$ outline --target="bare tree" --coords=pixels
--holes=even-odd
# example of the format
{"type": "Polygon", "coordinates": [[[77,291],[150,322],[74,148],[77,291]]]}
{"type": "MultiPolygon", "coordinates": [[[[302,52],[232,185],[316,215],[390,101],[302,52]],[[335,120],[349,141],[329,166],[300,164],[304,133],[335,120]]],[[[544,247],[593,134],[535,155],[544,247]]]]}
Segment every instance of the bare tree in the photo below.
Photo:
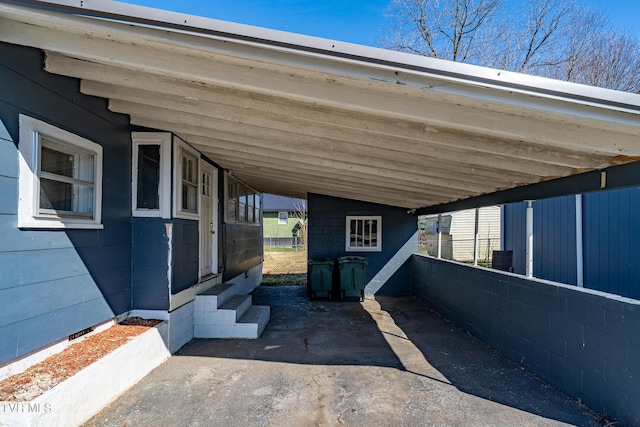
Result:
{"type": "Polygon", "coordinates": [[[478,41],[487,37],[484,30],[490,28],[486,24],[496,13],[500,0],[452,0],[448,1],[434,0],[394,0],[391,9],[395,27],[390,33],[393,39],[386,43],[388,48],[410,52],[416,54],[464,62],[473,62],[477,53],[478,41]]]}
{"type": "Polygon", "coordinates": [[[301,199],[297,199],[294,204],[294,210],[293,216],[299,221],[294,228],[296,232],[299,239],[299,243],[302,247],[306,247],[307,241],[307,207],[306,200],[301,199]]]}
{"type": "Polygon", "coordinates": [[[640,93],[640,48],[638,40],[626,34],[613,30],[601,10],[581,7],[573,0],[512,0],[510,9],[506,9],[506,0],[393,0],[390,9],[391,26],[380,41],[384,47],[422,55],[559,79],[631,92],[640,93]]]}

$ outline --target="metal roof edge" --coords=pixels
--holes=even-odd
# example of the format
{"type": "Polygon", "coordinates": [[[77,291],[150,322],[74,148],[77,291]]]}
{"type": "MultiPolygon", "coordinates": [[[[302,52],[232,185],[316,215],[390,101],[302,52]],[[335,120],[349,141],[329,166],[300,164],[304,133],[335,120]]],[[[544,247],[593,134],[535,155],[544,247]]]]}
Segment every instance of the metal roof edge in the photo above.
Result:
{"type": "Polygon", "coordinates": [[[381,68],[421,73],[472,85],[481,86],[558,99],[639,114],[640,110],[640,94],[636,94],[484,67],[388,50],[299,34],[162,10],[113,1],[97,0],[0,0],[2,3],[129,23],[196,34],[221,37],[241,43],[251,43],[278,49],[302,52],[344,61],[355,62],[381,68]]]}

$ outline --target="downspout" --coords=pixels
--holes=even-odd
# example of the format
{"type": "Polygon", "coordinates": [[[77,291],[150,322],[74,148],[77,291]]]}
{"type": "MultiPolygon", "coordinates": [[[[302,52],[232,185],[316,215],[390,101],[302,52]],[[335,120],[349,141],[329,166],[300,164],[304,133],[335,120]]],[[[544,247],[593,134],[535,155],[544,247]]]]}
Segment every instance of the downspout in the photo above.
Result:
{"type": "Polygon", "coordinates": [[[505,205],[500,205],[500,250],[503,251],[506,249],[505,246],[505,235],[506,237],[505,227],[506,221],[505,214],[506,208],[505,210],[505,205]]]}
{"type": "Polygon", "coordinates": [[[479,241],[479,208],[475,208],[475,219],[474,240],[474,254],[473,265],[476,266],[478,265],[478,261],[479,241]]]}
{"type": "Polygon", "coordinates": [[[442,215],[438,213],[437,226],[437,258],[440,259],[442,254],[442,230],[441,223],[442,215]]]}
{"type": "Polygon", "coordinates": [[[533,245],[534,241],[533,230],[534,223],[533,222],[533,201],[527,201],[528,204],[526,212],[526,277],[533,277],[533,261],[534,257],[533,250],[533,245]]]}
{"type": "Polygon", "coordinates": [[[576,269],[577,287],[584,287],[584,259],[583,236],[583,198],[582,194],[578,194],[575,196],[576,208],[576,269]]]}

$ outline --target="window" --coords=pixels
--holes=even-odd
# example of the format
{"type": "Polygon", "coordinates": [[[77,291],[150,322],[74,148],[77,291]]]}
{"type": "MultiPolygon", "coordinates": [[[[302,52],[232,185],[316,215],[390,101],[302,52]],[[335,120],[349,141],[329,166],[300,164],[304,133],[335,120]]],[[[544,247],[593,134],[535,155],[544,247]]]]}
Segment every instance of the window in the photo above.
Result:
{"type": "Polygon", "coordinates": [[[102,152],[101,146],[88,140],[28,116],[20,115],[20,134],[19,149],[21,155],[19,181],[19,209],[18,226],[22,228],[101,228],[102,152]]]}
{"type": "Polygon", "coordinates": [[[255,224],[260,224],[260,212],[261,206],[259,194],[249,187],[241,183],[234,177],[227,175],[226,180],[227,180],[226,209],[225,217],[227,222],[239,222],[255,224]]]}
{"type": "Polygon", "coordinates": [[[171,135],[167,133],[147,132],[133,132],[132,137],[133,142],[132,165],[133,176],[132,185],[132,208],[134,216],[143,217],[157,217],[170,218],[170,183],[171,135]]]}
{"type": "Polygon", "coordinates": [[[261,202],[261,196],[258,194],[254,194],[254,222],[256,223],[260,223],[261,202]]]}
{"type": "Polygon", "coordinates": [[[382,216],[347,216],[346,223],[346,251],[382,251],[382,216]]]}
{"type": "Polygon", "coordinates": [[[278,224],[282,225],[286,225],[288,222],[288,212],[278,212],[278,224]]]}
{"type": "Polygon", "coordinates": [[[174,192],[175,196],[174,211],[174,216],[179,218],[192,219],[199,219],[199,153],[182,141],[177,140],[175,146],[175,163],[176,178],[174,181],[174,192]]]}

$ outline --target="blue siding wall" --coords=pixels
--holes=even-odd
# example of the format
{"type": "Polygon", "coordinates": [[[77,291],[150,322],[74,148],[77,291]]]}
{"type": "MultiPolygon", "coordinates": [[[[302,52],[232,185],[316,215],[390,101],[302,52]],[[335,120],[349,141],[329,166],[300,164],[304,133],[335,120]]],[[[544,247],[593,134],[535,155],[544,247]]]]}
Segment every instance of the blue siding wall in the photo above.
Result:
{"type": "Polygon", "coordinates": [[[128,117],[109,112],[105,100],[80,95],[78,80],[48,74],[42,71],[43,57],[41,51],[0,43],[0,117],[11,138],[0,138],[0,259],[0,364],[129,310],[131,306],[131,270],[130,137],[128,117]],[[34,117],[101,144],[104,150],[103,187],[103,230],[71,230],[67,231],[21,230],[17,229],[18,171],[18,122],[20,113],[34,117]]]}
{"type": "Polygon", "coordinates": [[[504,216],[503,221],[504,249],[513,251],[513,264],[514,272],[521,274],[525,274],[526,268],[526,213],[527,203],[518,203],[505,205],[503,211],[504,216]]]}
{"type": "Polygon", "coordinates": [[[198,282],[199,278],[199,236],[198,221],[176,219],[173,221],[172,268],[172,281],[171,292],[174,294],[190,287],[198,282]]]}
{"type": "MultiPolygon", "coordinates": [[[[584,286],[590,288],[633,298],[640,299],[640,260],[637,255],[640,251],[640,201],[640,187],[585,194],[583,198],[583,230],[584,286]]],[[[575,197],[562,197],[534,202],[534,276],[541,278],[571,284],[577,284],[576,262],[575,205],[575,197]]],[[[524,275],[526,203],[505,205],[505,248],[514,250],[514,271],[524,275]]]]}
{"type": "MultiPolygon", "coordinates": [[[[371,280],[387,263],[417,230],[417,219],[415,215],[409,215],[405,209],[314,194],[308,194],[308,259],[333,258],[344,256],[361,256],[368,259],[367,281],[371,280]],[[382,216],[382,252],[346,252],[345,247],[346,219],[348,215],[382,216]]],[[[411,264],[407,262],[394,274],[380,290],[379,294],[391,293],[404,294],[411,293],[411,264]]]]}
{"type": "Polygon", "coordinates": [[[224,224],[224,269],[223,280],[226,281],[262,263],[263,259],[263,229],[261,225],[243,224],[230,224],[224,224]]]}
{"type": "Polygon", "coordinates": [[[629,188],[588,194],[584,195],[584,221],[583,225],[584,239],[584,271],[585,287],[613,293],[633,298],[640,299],[640,223],[640,188],[629,188]]]}
{"type": "Polygon", "coordinates": [[[534,276],[545,279],[573,285],[577,284],[576,243],[576,223],[575,196],[564,197],[544,200],[534,202],[534,276]]]}
{"type": "MultiPolygon", "coordinates": [[[[533,202],[534,216],[534,276],[545,279],[573,285],[577,284],[576,261],[576,245],[575,196],[564,197],[537,201],[533,202]]],[[[526,203],[505,205],[505,249],[514,251],[514,272],[525,275],[526,267],[526,203]]]]}
{"type": "Polygon", "coordinates": [[[132,278],[133,288],[133,308],[153,310],[167,310],[169,306],[169,269],[168,264],[169,240],[167,230],[170,225],[169,221],[158,218],[134,218],[132,230],[133,272],[132,278]]]}

